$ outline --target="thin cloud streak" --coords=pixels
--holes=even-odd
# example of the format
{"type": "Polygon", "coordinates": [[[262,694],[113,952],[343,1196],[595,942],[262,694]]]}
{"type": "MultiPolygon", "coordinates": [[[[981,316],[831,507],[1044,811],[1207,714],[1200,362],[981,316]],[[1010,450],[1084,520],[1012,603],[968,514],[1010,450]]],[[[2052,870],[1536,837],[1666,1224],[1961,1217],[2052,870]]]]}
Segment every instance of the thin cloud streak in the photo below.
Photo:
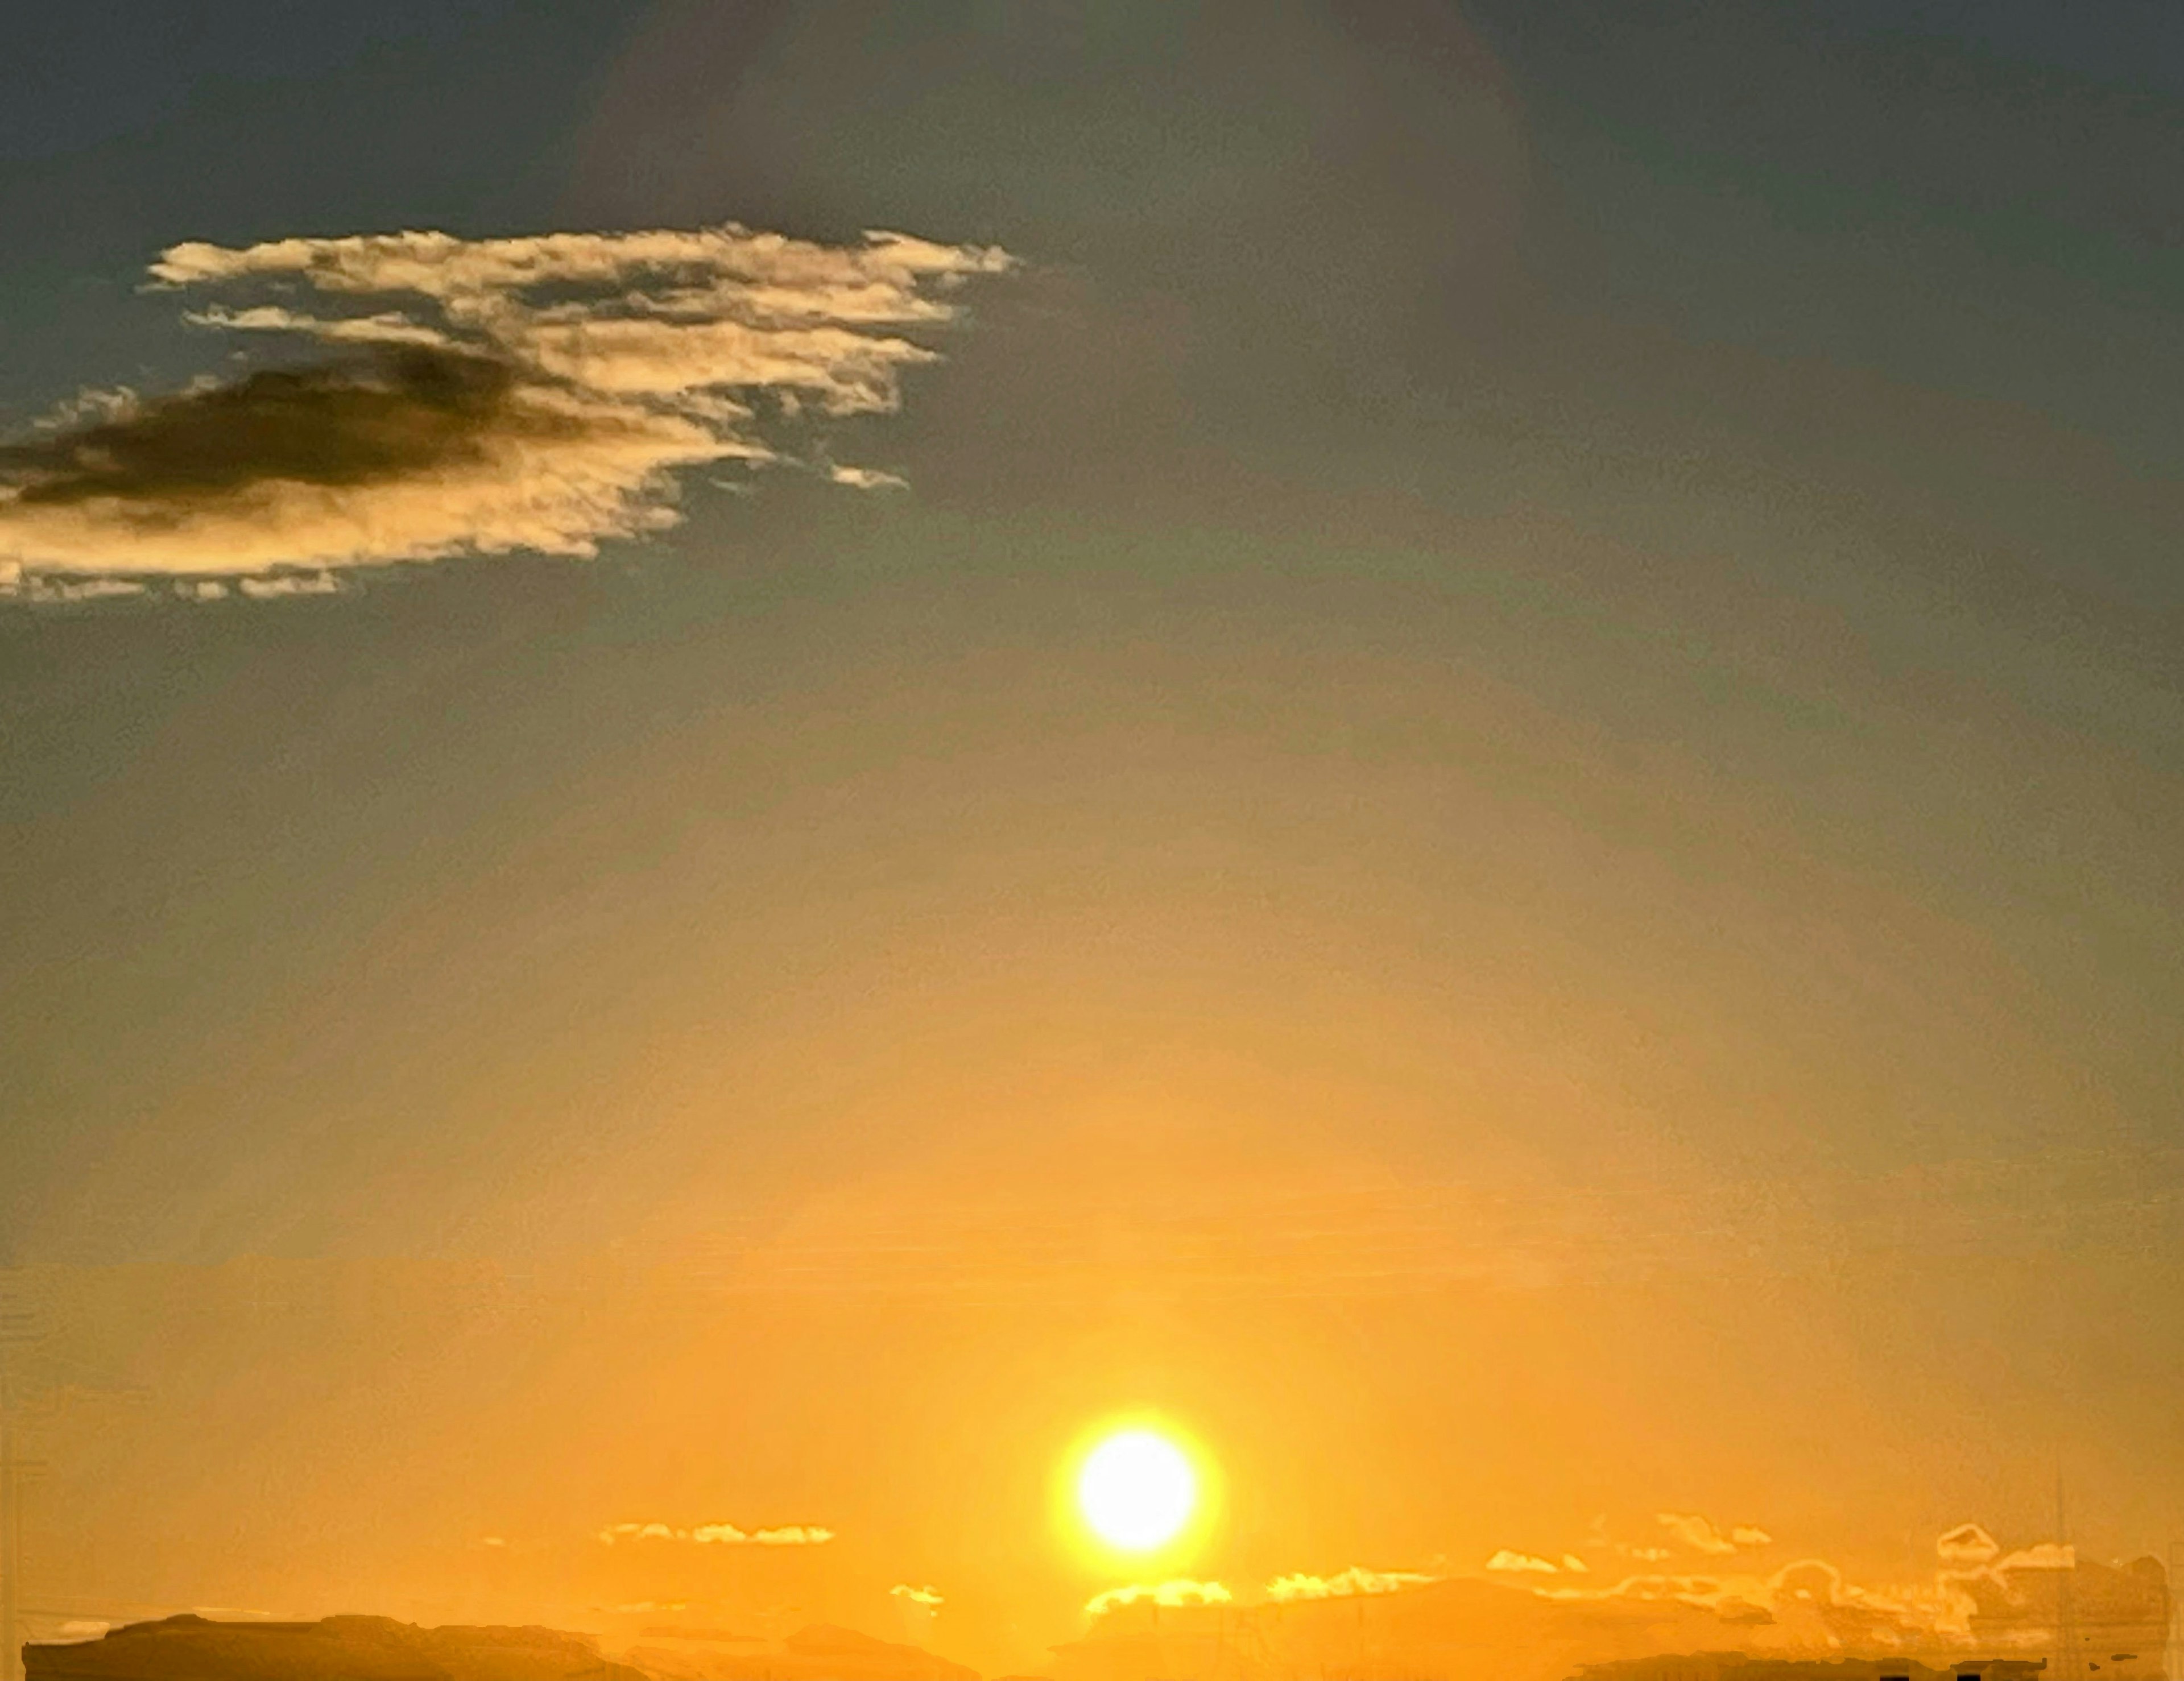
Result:
{"type": "Polygon", "coordinates": [[[1266,1599],[1276,1603],[1392,1593],[1406,1588],[1426,1584],[1436,1578],[1423,1573],[1400,1571],[1381,1572],[1354,1566],[1328,1578],[1299,1572],[1279,1577],[1266,1584],[1266,1599]]]}
{"type": "Polygon", "coordinates": [[[1088,1614],[1095,1617],[1117,1608],[1144,1603],[1170,1608],[1224,1606],[1233,1603],[1234,1595],[1223,1583],[1178,1578],[1156,1584],[1134,1584],[1104,1591],[1093,1596],[1084,1606],[1088,1614]]]}
{"type": "Polygon", "coordinates": [[[789,1525],[748,1531],[733,1523],[721,1522],[681,1528],[656,1521],[646,1522],[626,1522],[608,1526],[596,1532],[596,1540],[610,1546],[627,1542],[661,1541],[704,1545],[813,1546],[824,1545],[836,1539],[834,1531],[816,1525],[789,1525]]]}

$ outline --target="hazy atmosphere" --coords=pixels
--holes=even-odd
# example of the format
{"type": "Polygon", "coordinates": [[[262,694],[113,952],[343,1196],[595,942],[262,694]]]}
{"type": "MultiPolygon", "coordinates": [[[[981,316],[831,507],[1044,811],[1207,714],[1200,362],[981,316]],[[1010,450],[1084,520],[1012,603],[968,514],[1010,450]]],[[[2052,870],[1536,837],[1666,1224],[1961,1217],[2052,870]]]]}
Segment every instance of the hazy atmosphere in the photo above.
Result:
{"type": "Polygon", "coordinates": [[[2174,1678],[2163,1563],[2184,1537],[2184,9],[2149,0],[87,0],[25,8],[0,66],[0,1355],[7,1654],[163,1617],[545,1626],[655,1681],[1468,1681],[1684,1654],[1947,1664],[2045,1658],[2047,1681],[2174,1678]]]}

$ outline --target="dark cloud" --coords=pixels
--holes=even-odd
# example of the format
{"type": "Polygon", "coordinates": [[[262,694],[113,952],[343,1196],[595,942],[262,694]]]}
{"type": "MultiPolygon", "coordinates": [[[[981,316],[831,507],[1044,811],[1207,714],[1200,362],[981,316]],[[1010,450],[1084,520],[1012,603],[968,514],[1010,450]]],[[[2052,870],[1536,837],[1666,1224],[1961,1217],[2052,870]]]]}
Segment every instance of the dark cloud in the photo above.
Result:
{"type": "Polygon", "coordinates": [[[510,399],[516,382],[514,369],[484,357],[426,347],[389,347],[365,358],[311,367],[262,370],[226,386],[203,387],[139,404],[61,436],[0,448],[0,476],[22,508],[64,508],[109,500],[137,520],[170,522],[189,507],[235,498],[271,480],[320,487],[361,487],[484,459],[486,436],[506,430],[567,437],[578,429],[570,420],[526,415],[510,399]]]}
{"type": "MultiPolygon", "coordinates": [[[[318,359],[156,398],[90,394],[34,438],[0,448],[0,562],[15,593],[48,599],[62,576],[240,573],[521,549],[575,554],[673,523],[677,470],[730,459],[756,464],[785,459],[761,426],[760,397],[771,415],[884,414],[899,406],[900,371],[936,354],[898,330],[954,320],[944,288],[1010,265],[1003,253],[879,233],[835,247],[729,227],[468,241],[432,233],[271,242],[242,249],[187,243],[164,253],[151,273],[164,287],[314,294],[329,313],[307,313],[286,301],[199,309],[187,319],[215,330],[283,334],[333,348],[318,359]]],[[[814,459],[838,482],[867,487],[894,481],[883,471],[814,459]]]]}

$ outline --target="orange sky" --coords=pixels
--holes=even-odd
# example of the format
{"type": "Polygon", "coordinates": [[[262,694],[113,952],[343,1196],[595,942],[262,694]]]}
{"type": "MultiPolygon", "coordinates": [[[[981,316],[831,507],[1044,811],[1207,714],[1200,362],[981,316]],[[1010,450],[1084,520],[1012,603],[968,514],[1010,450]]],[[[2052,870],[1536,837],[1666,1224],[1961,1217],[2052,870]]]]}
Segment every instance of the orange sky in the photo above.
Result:
{"type": "Polygon", "coordinates": [[[788,1631],[823,1620],[1034,1674],[1139,1567],[1089,1556],[1050,1511],[1056,1469],[1093,1421],[1150,1409],[1201,1443],[1224,1491],[1216,1520],[1145,1570],[1259,1600],[1276,1579],[1362,1571],[1590,1593],[1649,1572],[1925,1599],[1966,1522],[2008,1554],[2055,1539],[2058,1467],[2089,1560],[2161,1551],[2184,1523],[2184,641],[2174,88],[2155,12],[1870,1],[1658,8],[1547,0],[832,3],[228,4],[176,27],[147,0],[51,13],[50,75],[0,69],[0,1278],[35,1334],[0,1351],[31,1456],[24,1599],[36,1631],[183,1608],[788,1631]]]}

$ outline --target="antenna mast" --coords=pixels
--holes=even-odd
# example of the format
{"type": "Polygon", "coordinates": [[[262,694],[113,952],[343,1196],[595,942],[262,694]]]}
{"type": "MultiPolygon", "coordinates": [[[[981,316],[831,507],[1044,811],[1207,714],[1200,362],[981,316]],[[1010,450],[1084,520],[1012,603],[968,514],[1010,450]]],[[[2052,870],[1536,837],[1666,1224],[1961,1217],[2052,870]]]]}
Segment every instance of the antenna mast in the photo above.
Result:
{"type": "Polygon", "coordinates": [[[2081,1681],[2075,1611],[2075,1557],[2070,1550],[2063,1471],[2059,1462],[2056,1481],[2056,1506],[2057,1544],[2068,1562],[2058,1573],[2057,1624],[2055,1662],[2059,1681],[2081,1681]]]}
{"type": "Polygon", "coordinates": [[[2180,1557],[2184,1549],[2173,1540],[2167,1550],[2167,1567],[2164,1586],[2168,1611],[2164,1671],[2167,1681],[2184,1681],[2184,1600],[2180,1599],[2177,1579],[2180,1557]]]}

